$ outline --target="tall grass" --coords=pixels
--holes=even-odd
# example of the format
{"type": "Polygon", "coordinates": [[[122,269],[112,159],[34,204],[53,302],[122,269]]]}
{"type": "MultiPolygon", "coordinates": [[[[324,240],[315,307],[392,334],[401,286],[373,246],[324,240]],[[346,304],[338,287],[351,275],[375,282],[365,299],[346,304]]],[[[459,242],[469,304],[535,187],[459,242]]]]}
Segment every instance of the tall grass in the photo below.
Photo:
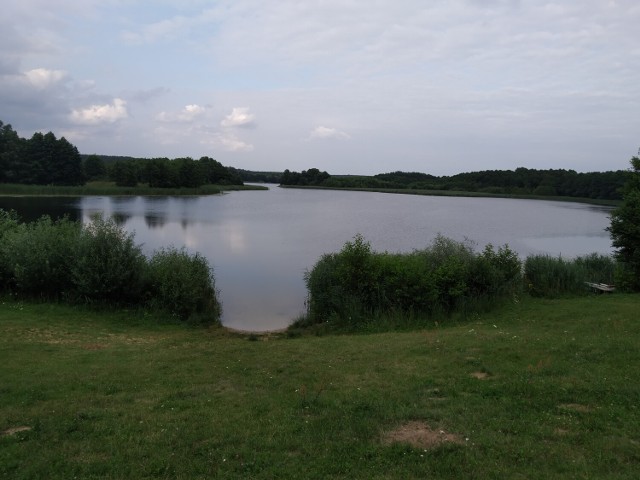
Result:
{"type": "Polygon", "coordinates": [[[612,257],[593,253],[589,255],[578,257],[574,259],[566,259],[544,255],[529,256],[524,263],[524,277],[526,289],[532,296],[553,298],[562,296],[583,295],[590,293],[590,288],[585,282],[613,284],[618,266],[612,257]]]}
{"type": "Polygon", "coordinates": [[[140,246],[135,244],[133,235],[126,232],[113,220],[97,216],[85,225],[65,219],[54,221],[46,216],[32,223],[21,223],[15,213],[0,210],[0,293],[11,293],[22,297],[109,306],[133,306],[165,311],[182,320],[202,322],[218,322],[221,310],[217,296],[213,271],[204,257],[171,248],[157,251],[149,258],[144,256],[140,246]]]}

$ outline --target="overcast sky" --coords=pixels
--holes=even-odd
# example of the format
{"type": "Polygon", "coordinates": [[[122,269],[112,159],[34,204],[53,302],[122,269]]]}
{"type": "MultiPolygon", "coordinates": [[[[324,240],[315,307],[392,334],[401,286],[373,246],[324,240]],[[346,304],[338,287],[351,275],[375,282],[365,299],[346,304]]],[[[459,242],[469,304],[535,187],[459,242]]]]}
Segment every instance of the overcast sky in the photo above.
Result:
{"type": "Polygon", "coordinates": [[[640,146],[640,0],[244,0],[20,0],[3,2],[0,20],[0,119],[28,138],[36,131],[52,131],[74,143],[82,153],[152,157],[211,156],[226,165],[253,170],[302,170],[314,167],[336,174],[371,174],[399,170],[445,175],[486,169],[559,168],[592,171],[625,169],[640,146]]]}

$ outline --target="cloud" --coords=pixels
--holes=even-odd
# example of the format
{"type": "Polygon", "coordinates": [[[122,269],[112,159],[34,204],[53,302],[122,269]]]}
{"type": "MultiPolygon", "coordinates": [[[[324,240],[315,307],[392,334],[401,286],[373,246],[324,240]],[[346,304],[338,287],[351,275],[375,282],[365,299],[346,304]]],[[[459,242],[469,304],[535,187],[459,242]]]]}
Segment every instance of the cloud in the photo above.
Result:
{"type": "Polygon", "coordinates": [[[37,68],[25,72],[25,75],[29,83],[33,86],[39,89],[45,89],[53,85],[58,83],[66,77],[66,72],[59,70],[51,70],[43,68],[37,68]]]}
{"type": "Polygon", "coordinates": [[[202,143],[211,145],[218,148],[221,148],[226,151],[233,152],[250,152],[254,150],[254,146],[241,140],[236,136],[229,132],[217,132],[208,140],[203,141],[202,143]]]}
{"type": "Polygon", "coordinates": [[[317,126],[310,134],[308,139],[335,139],[346,140],[351,138],[347,133],[340,131],[336,129],[323,126],[317,126]]]}
{"type": "Polygon", "coordinates": [[[73,123],[87,125],[94,125],[106,123],[113,123],[117,121],[128,117],[128,113],[126,107],[126,103],[123,99],[115,98],[111,104],[99,105],[92,105],[89,107],[72,111],[70,118],[73,123]]]}
{"type": "Polygon", "coordinates": [[[255,126],[255,115],[249,112],[249,108],[245,107],[235,107],[230,114],[225,117],[221,122],[221,126],[226,127],[224,128],[235,127],[249,128],[255,126]]]}
{"type": "Polygon", "coordinates": [[[191,104],[185,106],[180,112],[176,113],[161,112],[156,116],[156,120],[163,122],[171,122],[190,123],[203,116],[206,112],[206,108],[196,104],[191,104]]]}

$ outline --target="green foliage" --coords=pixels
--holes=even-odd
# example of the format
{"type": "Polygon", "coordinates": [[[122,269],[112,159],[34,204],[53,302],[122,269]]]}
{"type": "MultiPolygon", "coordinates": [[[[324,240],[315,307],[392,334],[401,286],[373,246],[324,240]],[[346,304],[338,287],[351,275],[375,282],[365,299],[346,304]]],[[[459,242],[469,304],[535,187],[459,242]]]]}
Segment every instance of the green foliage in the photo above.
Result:
{"type": "Polygon", "coordinates": [[[106,178],[107,171],[104,162],[100,156],[94,154],[86,157],[83,162],[83,167],[86,180],[94,180],[106,178]]]}
{"type": "Polygon", "coordinates": [[[617,268],[616,263],[612,257],[596,254],[591,254],[570,260],[546,255],[534,255],[527,258],[524,265],[524,273],[525,287],[532,296],[552,298],[570,295],[586,295],[590,293],[590,289],[584,282],[613,284],[617,268]]]}
{"type": "Polygon", "coordinates": [[[476,254],[470,246],[441,236],[437,237],[429,248],[406,254],[376,253],[371,251],[370,245],[358,234],[352,242],[346,242],[340,253],[324,255],[304,277],[309,293],[307,322],[318,323],[328,320],[340,324],[358,324],[369,318],[395,314],[420,315],[424,316],[446,314],[461,311],[467,313],[484,308],[496,300],[510,296],[520,288],[521,265],[517,255],[505,246],[496,251],[489,244],[481,254],[476,254]]]}
{"type": "Polygon", "coordinates": [[[205,156],[197,160],[188,157],[172,159],[166,158],[143,159],[129,158],[116,159],[110,166],[111,178],[117,182],[122,169],[122,165],[127,165],[131,168],[129,183],[133,183],[133,175],[136,182],[146,183],[152,188],[197,188],[201,186],[214,184],[221,185],[242,185],[242,181],[237,174],[214,159],[205,156]]]}
{"type": "MultiPolygon", "coordinates": [[[[3,234],[0,256],[8,267],[8,272],[11,276],[12,287],[24,294],[50,299],[54,299],[67,295],[72,288],[71,269],[77,250],[78,224],[67,219],[62,219],[54,222],[48,217],[43,217],[33,223],[15,225],[3,234]]],[[[11,224],[15,223],[15,217],[4,224],[11,224]]]]}
{"type": "Polygon", "coordinates": [[[124,160],[120,161],[116,161],[108,170],[110,179],[115,182],[116,186],[125,187],[135,187],[138,182],[138,169],[135,162],[128,160],[124,160]]]}
{"type": "Polygon", "coordinates": [[[16,231],[19,227],[19,222],[18,217],[15,211],[7,211],[0,209],[0,290],[8,288],[9,284],[13,279],[13,269],[12,254],[11,250],[7,248],[7,241],[12,232],[16,231]]]}
{"type": "Polygon", "coordinates": [[[135,244],[133,235],[126,232],[113,220],[96,216],[86,225],[64,219],[54,222],[48,216],[31,223],[21,223],[15,213],[0,210],[0,293],[14,293],[20,297],[69,301],[76,303],[99,304],[105,306],[140,306],[165,311],[183,320],[202,322],[215,322],[219,320],[221,309],[215,288],[213,272],[205,258],[198,254],[190,255],[183,250],[168,248],[155,253],[149,261],[142,253],[141,247],[135,244]]]}
{"type": "Polygon", "coordinates": [[[149,278],[151,293],[151,305],[155,307],[169,312],[184,320],[192,320],[196,318],[204,320],[215,320],[219,318],[221,309],[216,296],[215,285],[213,273],[206,259],[199,254],[191,255],[185,251],[172,248],[156,251],[149,262],[149,278]]]}
{"type": "Polygon", "coordinates": [[[438,177],[424,173],[399,171],[372,176],[332,176],[322,182],[322,187],[369,189],[384,189],[410,193],[414,191],[435,191],[480,192],[486,194],[555,197],[555,196],[607,200],[619,200],[626,176],[624,171],[595,172],[581,173],[571,170],[556,169],[544,170],[517,168],[516,170],[467,172],[451,176],[438,177]]]}
{"type": "Polygon", "coordinates": [[[81,159],[77,149],[63,137],[58,140],[52,132],[45,134],[37,132],[29,139],[20,138],[10,125],[4,125],[0,120],[0,183],[17,183],[47,185],[80,185],[84,183],[84,178],[81,159]]]}
{"type": "Polygon", "coordinates": [[[79,238],[77,250],[71,272],[76,293],[82,301],[117,304],[132,304],[141,303],[146,260],[139,247],[134,243],[133,234],[128,234],[112,219],[105,219],[97,215],[91,222],[83,226],[79,238]]]}
{"type": "Polygon", "coordinates": [[[620,287],[631,290],[640,291],[640,158],[635,156],[631,160],[632,170],[624,189],[623,202],[611,215],[611,222],[609,230],[613,245],[616,249],[616,258],[623,264],[617,281],[620,287]]]}
{"type": "Polygon", "coordinates": [[[315,186],[319,186],[324,185],[326,181],[331,177],[326,171],[321,172],[318,168],[312,168],[308,170],[300,172],[292,172],[287,169],[284,172],[279,182],[283,185],[315,186]]]}

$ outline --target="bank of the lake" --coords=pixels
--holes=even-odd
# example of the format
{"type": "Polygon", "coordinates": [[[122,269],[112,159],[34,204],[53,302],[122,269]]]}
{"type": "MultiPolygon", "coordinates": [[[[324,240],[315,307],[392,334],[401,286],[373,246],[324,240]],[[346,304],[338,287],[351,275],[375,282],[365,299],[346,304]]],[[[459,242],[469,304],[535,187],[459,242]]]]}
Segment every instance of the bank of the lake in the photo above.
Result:
{"type": "Polygon", "coordinates": [[[0,184],[0,196],[71,196],[75,197],[82,196],[190,196],[213,195],[228,191],[257,190],[267,190],[267,187],[256,185],[205,185],[195,188],[153,188],[146,185],[139,185],[135,187],[128,187],[116,186],[114,182],[90,182],[81,186],[28,185],[20,184],[0,184]]]}
{"type": "Polygon", "coordinates": [[[592,198],[544,195],[508,194],[472,191],[438,190],[387,188],[367,188],[345,187],[307,186],[295,185],[279,185],[280,188],[304,189],[346,191],[377,192],[382,193],[430,196],[455,197],[490,198],[518,199],[531,200],[557,201],[581,203],[593,205],[612,206],[620,205],[621,200],[594,199],[592,198]]]}
{"type": "Polygon", "coordinates": [[[8,478],[396,478],[605,478],[636,479],[640,470],[639,400],[640,396],[640,334],[640,295],[612,294],[554,301],[526,299],[461,324],[442,324],[408,332],[292,338],[284,336],[241,336],[218,329],[189,328],[126,312],[106,313],[57,305],[5,302],[0,303],[0,391],[0,476],[8,478]]]}
{"type": "Polygon", "coordinates": [[[516,199],[389,195],[371,192],[284,189],[270,184],[268,191],[231,192],[225,195],[191,196],[174,197],[168,196],[0,197],[0,208],[17,211],[24,220],[33,221],[45,214],[58,218],[64,216],[86,223],[96,214],[112,217],[128,232],[132,233],[147,255],[171,245],[204,255],[213,267],[223,307],[222,324],[241,330],[264,331],[284,328],[306,311],[304,273],[313,266],[322,255],[337,251],[358,233],[369,241],[374,251],[407,252],[427,247],[438,234],[460,241],[472,240],[480,251],[489,243],[497,247],[506,244],[523,258],[532,254],[546,254],[568,258],[593,253],[611,253],[611,242],[607,232],[609,207],[566,202],[533,201],[516,199]]]}

